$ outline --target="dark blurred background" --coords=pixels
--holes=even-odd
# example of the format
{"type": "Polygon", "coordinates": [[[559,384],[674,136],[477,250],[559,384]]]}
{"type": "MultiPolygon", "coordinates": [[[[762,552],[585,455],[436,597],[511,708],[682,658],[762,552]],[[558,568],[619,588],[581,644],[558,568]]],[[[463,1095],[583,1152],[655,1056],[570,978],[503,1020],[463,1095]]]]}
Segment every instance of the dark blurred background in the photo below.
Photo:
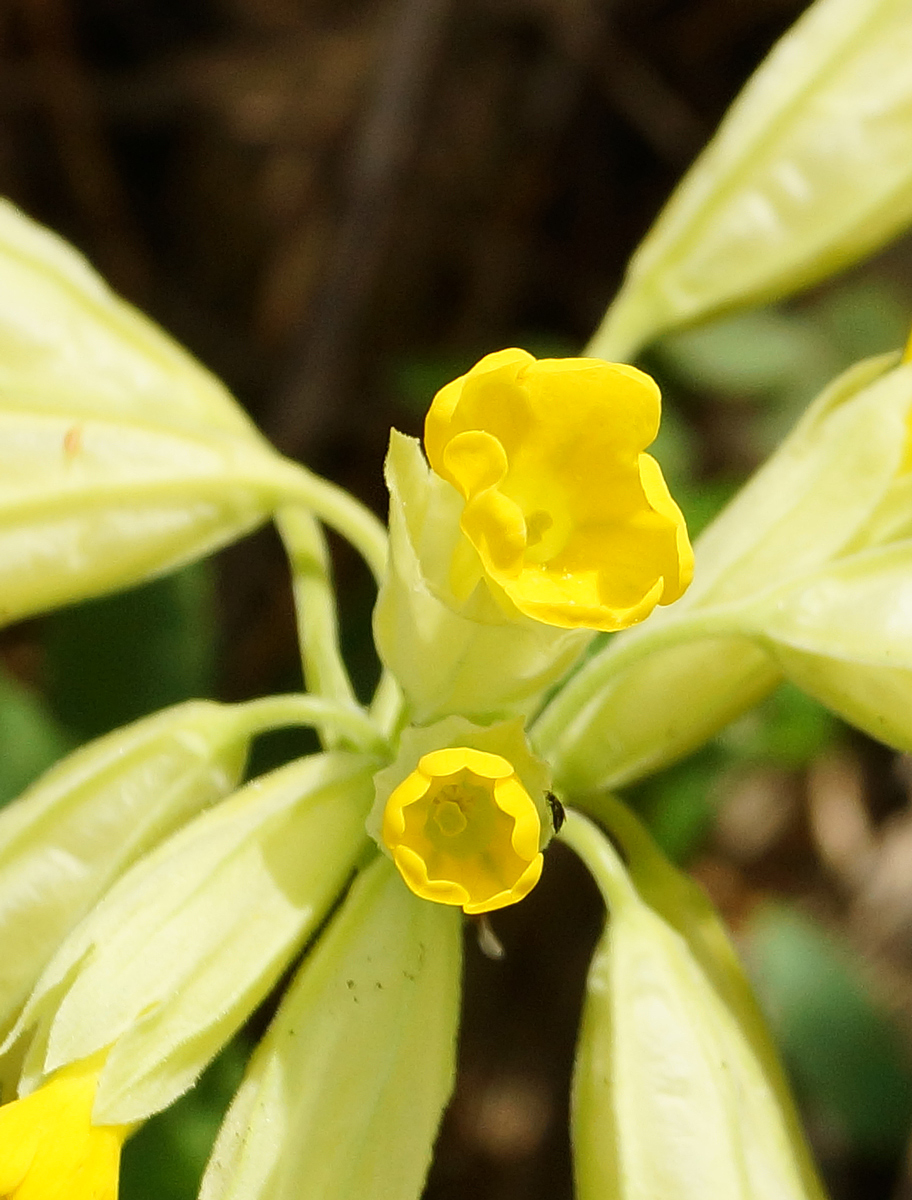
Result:
{"type": "MultiPolygon", "coordinates": [[[[7,0],[0,10],[0,191],[74,242],[118,290],[152,315],[224,379],[276,444],[384,511],[381,465],[390,425],[415,433],[435,389],[490,350],[516,344],[543,355],[581,350],[618,285],[628,255],[753,68],[807,4],[798,0],[7,0]]],[[[912,819],[909,763],[846,728],[795,690],[785,687],[692,758],[628,793],[670,855],[694,871],[727,917],[757,976],[835,1200],[908,1200],[912,1191],[906,1160],[912,1104],[912,819]]],[[[208,562],[120,596],[80,605],[7,631],[0,640],[0,795],[8,800],[64,749],[157,707],[198,693],[233,700],[300,686],[287,570],[276,536],[265,530],[208,562]]],[[[427,1200],[560,1200],[571,1195],[567,1115],[570,1064],[585,968],[603,916],[592,885],[560,846],[530,900],[494,918],[506,958],[487,960],[467,932],[467,993],[458,1090],[445,1122],[427,1200]]],[[[855,359],[902,343],[912,308],[912,251],[907,240],[845,277],[793,302],[666,339],[646,357],[666,393],[666,415],[658,453],[695,530],[707,521],[831,375],[855,359]]],[[[124,1200],[189,1198],[248,1046],[269,1017],[262,1011],[174,1111],[151,1122],[127,1148],[124,1200]]],[[[365,695],[376,673],[369,637],[370,581],[352,553],[333,542],[346,647],[365,695]]],[[[254,770],[308,749],[302,738],[283,734],[259,745],[254,770]]]]}

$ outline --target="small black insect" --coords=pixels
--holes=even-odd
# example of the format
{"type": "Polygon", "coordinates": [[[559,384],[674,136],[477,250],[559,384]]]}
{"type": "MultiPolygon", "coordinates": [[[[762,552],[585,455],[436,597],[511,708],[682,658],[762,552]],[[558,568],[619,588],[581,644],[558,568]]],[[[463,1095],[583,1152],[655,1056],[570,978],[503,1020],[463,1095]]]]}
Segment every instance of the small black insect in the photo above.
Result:
{"type": "Polygon", "coordinates": [[[551,814],[554,834],[558,834],[564,823],[566,815],[563,805],[552,792],[546,792],[546,798],[551,814]]]}

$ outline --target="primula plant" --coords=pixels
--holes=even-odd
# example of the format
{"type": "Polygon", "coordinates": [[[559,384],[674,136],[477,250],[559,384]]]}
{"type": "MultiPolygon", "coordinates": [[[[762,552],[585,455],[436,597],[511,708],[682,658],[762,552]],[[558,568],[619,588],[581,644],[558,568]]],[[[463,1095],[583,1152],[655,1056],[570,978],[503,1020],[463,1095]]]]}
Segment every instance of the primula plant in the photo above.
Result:
{"type": "Polygon", "coordinates": [[[178,705],[92,742],[63,759],[0,815],[0,1198],[107,1200],[117,1195],[120,1146],[143,1122],[178,1099],[262,1003],[285,987],[221,1127],[201,1187],[201,1200],[416,1200],[455,1077],[463,920],[523,902],[548,868],[549,845],[560,838],[581,858],[605,900],[605,928],[591,963],[574,1068],[571,1135],[579,1200],[812,1200],[822,1194],[773,1045],[723,927],[700,890],[668,862],[612,787],[639,779],[702,743],[786,677],[886,744],[912,751],[912,366],[897,353],[858,364],[824,390],[770,460],[691,548],[684,521],[649,448],[660,426],[660,389],[628,360],[661,332],[813,283],[882,244],[912,220],[912,12],[911,0],[818,0],[758,71],[633,258],[625,283],[584,358],[537,360],[520,348],[492,352],[430,400],[422,443],[393,431],[387,458],[388,530],[347,493],[273,451],[215,379],[104,285],[75,252],[8,205],[0,209],[0,612],[7,622],[163,574],[274,520],[288,551],[307,691],[227,705],[201,700],[178,705]],[[374,636],[384,671],[370,705],[359,704],[340,651],[323,525],[350,540],[377,576],[374,636]],[[248,748],[258,733],[295,723],[317,729],[323,750],[243,782],[248,748]]]}

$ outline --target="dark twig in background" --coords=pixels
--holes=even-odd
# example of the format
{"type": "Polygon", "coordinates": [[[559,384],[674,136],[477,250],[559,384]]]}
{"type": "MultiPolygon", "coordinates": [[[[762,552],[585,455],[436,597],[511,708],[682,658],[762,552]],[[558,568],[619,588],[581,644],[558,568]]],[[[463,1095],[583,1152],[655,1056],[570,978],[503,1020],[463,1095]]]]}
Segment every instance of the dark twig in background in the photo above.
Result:
{"type": "Polygon", "coordinates": [[[278,446],[299,454],[312,442],[315,430],[338,429],[346,423],[340,393],[353,359],[353,343],[363,331],[363,318],[388,252],[397,196],[423,130],[428,93],[446,31],[450,0],[398,0],[377,61],[377,79],[369,92],[342,193],[342,212],[331,253],[327,257],[323,281],[317,289],[299,344],[292,348],[285,383],[264,419],[278,446]]]}

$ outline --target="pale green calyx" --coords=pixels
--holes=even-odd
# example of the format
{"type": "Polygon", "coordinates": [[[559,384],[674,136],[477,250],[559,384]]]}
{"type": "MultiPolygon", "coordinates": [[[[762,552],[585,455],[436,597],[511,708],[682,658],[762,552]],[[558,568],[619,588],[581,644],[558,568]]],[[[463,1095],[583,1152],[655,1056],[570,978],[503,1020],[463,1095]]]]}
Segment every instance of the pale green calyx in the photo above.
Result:
{"type": "Polygon", "coordinates": [[[907,68],[912,54],[912,16],[905,0],[817,0],[775,47],[736,100],[717,133],[684,178],[631,261],[625,283],[589,347],[589,354],[630,359],[638,348],[669,329],[703,319],[722,309],[780,298],[820,280],[870,253],[906,227],[912,218],[912,76],[907,68]]]}
{"type": "Polygon", "coordinates": [[[194,559],[240,537],[270,516],[282,503],[298,503],[319,511],[328,523],[343,529],[379,573],[385,556],[385,539],[379,523],[347,494],[280,456],[261,436],[224,386],[150,321],[112,293],[77,252],[6,202],[0,202],[0,624],[61,604],[132,584],[194,559]]]}
{"type": "Polygon", "coordinates": [[[463,502],[455,488],[428,469],[419,442],[392,431],[385,472],[390,493],[390,550],[387,574],[381,586],[373,620],[375,640],[381,658],[401,684],[414,722],[429,722],[456,712],[484,721],[529,711],[538,701],[543,689],[563,676],[594,635],[589,630],[556,628],[522,614],[502,592],[493,592],[486,584],[477,554],[459,527],[463,502]],[[453,563],[474,564],[474,583],[459,595],[453,589],[453,563]]]}
{"type": "Polygon", "coordinates": [[[296,1200],[303,1195],[339,1200],[360,1196],[403,1197],[419,1195],[430,1158],[439,1119],[453,1085],[461,971],[461,920],[458,911],[419,900],[405,888],[391,864],[380,856],[357,879],[342,907],[294,979],[267,1034],[256,1051],[219,1134],[201,1189],[200,1200],[296,1200]]]}
{"type": "Polygon", "coordinates": [[[638,1200],[645,1196],[673,1196],[678,1200],[704,1200],[708,1196],[740,1197],[744,1200],[823,1200],[823,1192],[759,1058],[733,1010],[724,1002],[685,940],[638,896],[612,844],[582,817],[570,812],[562,837],[583,857],[601,890],[609,910],[606,929],[590,968],[573,1084],[572,1125],[575,1171],[579,1200],[638,1200]]]}
{"type": "Polygon", "coordinates": [[[183,1092],[273,986],[297,948],[318,925],[340,891],[364,848],[363,821],[370,802],[371,760],[356,755],[332,754],[307,757],[258,779],[185,826],[127,872],[61,945],[41,976],[7,1044],[33,1030],[19,1090],[30,1091],[50,1072],[110,1046],[100,1077],[94,1111],[97,1121],[133,1123],[166,1106],[183,1092]]]}
{"type": "Polygon", "coordinates": [[[742,615],[744,628],[753,631],[784,673],[843,717],[885,743],[907,752],[912,751],[912,537],[889,545],[859,551],[757,599],[742,615]]]}
{"type": "Polygon", "coordinates": [[[179,826],[235,788],[246,758],[247,739],[236,712],[227,706],[198,701],[168,709],[103,737],[63,759],[15,802],[0,812],[0,1038],[5,1034],[55,948],[130,865],[179,826]]]}

